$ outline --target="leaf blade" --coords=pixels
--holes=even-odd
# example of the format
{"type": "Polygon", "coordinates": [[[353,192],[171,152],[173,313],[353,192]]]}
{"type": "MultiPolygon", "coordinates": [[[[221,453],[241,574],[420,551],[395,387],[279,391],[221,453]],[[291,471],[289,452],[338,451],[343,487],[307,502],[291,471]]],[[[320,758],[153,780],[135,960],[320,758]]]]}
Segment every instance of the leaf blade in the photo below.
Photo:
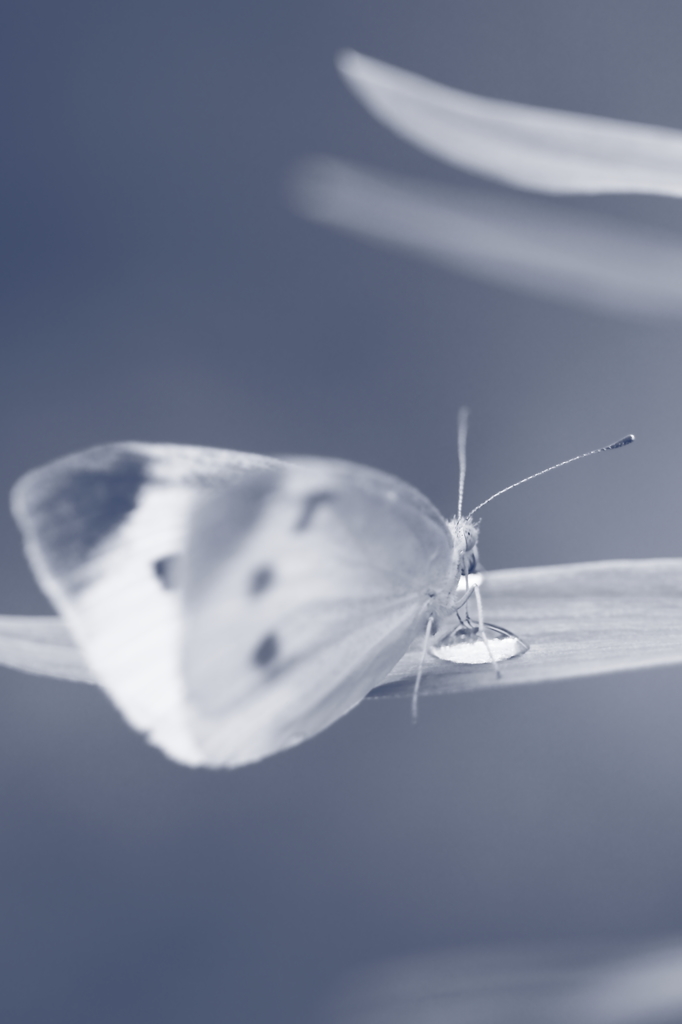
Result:
{"type": "Polygon", "coordinates": [[[351,91],[381,123],[412,144],[447,163],[518,188],[556,194],[638,193],[682,197],[682,132],[670,128],[534,106],[483,97],[440,84],[387,63],[347,49],[337,59],[338,70],[351,91]]]}
{"type": "MultiPolygon", "coordinates": [[[[482,592],[485,620],[512,631],[531,646],[527,653],[501,665],[501,679],[497,679],[490,666],[455,666],[429,657],[420,688],[420,694],[445,694],[490,687],[544,682],[669,665],[682,664],[682,558],[620,560],[492,571],[486,574],[482,592]]],[[[419,655],[415,644],[380,687],[376,687],[369,696],[410,696],[419,655]]]]}
{"type": "Polygon", "coordinates": [[[678,319],[682,316],[682,241],[671,232],[645,230],[602,216],[596,218],[535,199],[491,195],[481,190],[437,187],[424,181],[404,179],[330,158],[318,158],[301,165],[293,182],[293,202],[297,210],[310,220],[417,257],[448,270],[516,290],[576,305],[610,315],[678,319]]]}
{"type": "Polygon", "coordinates": [[[58,616],[26,616],[0,615],[0,665],[31,674],[94,684],[96,680],[79,651],[63,621],[58,616]]]}

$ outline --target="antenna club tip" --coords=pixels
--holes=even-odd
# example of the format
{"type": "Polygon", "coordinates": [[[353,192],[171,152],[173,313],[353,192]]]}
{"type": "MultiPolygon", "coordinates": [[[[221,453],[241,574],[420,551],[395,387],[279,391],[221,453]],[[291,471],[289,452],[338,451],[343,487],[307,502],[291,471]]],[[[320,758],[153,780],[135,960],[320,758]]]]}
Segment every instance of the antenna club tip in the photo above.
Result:
{"type": "Polygon", "coordinates": [[[619,448],[627,445],[635,441],[635,434],[630,434],[609,446],[607,450],[611,450],[619,448]]]}

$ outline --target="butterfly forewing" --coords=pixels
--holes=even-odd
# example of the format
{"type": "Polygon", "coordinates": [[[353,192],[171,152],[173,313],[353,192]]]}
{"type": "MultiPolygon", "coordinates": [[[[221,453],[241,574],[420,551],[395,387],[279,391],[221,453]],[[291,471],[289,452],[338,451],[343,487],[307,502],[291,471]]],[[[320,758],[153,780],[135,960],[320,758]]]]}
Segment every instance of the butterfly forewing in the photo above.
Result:
{"type": "Polygon", "coordinates": [[[275,463],[261,456],[198,447],[131,443],[108,445],[72,455],[27,474],[14,486],[12,509],[24,537],[27,555],[40,585],[62,615],[94,674],[131,725],[144,732],[170,756],[186,763],[201,763],[201,754],[186,726],[179,662],[180,603],[175,582],[177,562],[185,546],[188,516],[198,496],[208,489],[234,481],[275,463]]]}
{"type": "Polygon", "coordinates": [[[257,474],[207,495],[193,512],[188,550],[180,572],[184,603],[184,677],[194,738],[210,763],[235,765],[252,761],[295,744],[321,730],[352,707],[382,679],[425,625],[430,597],[444,586],[451,564],[452,541],[444,520],[422,494],[395,478],[354,464],[323,460],[288,460],[281,468],[257,474]],[[239,532],[246,519],[252,523],[249,533],[239,532]]]}

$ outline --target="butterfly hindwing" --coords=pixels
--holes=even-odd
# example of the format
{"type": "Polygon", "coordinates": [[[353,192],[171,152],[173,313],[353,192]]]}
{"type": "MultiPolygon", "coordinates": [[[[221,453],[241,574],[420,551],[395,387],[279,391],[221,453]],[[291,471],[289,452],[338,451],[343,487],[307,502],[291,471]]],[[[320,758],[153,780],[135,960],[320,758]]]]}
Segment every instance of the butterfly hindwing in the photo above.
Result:
{"type": "Polygon", "coordinates": [[[171,757],[189,764],[201,763],[202,756],[186,726],[179,660],[180,602],[175,580],[177,561],[185,547],[188,517],[199,495],[218,485],[228,485],[275,462],[257,455],[188,446],[124,443],[104,446],[65,457],[25,475],[12,490],[12,509],[24,538],[27,556],[41,587],[63,617],[94,674],[131,725],[144,732],[171,757]]]}
{"type": "Polygon", "coordinates": [[[179,571],[184,604],[183,672],[193,736],[208,763],[234,765],[254,761],[312,736],[351,708],[386,675],[425,625],[429,598],[442,586],[451,562],[452,541],[444,520],[422,494],[394,477],[354,464],[316,459],[296,459],[207,494],[193,512],[186,554],[179,571]],[[243,522],[252,524],[244,534],[243,522]]]}

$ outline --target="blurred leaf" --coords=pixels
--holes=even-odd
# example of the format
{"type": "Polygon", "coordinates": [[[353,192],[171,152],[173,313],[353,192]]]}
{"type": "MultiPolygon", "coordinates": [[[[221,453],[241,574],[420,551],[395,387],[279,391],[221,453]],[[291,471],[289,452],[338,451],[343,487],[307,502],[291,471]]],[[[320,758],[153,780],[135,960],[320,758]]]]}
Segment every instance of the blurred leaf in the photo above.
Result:
{"type": "Polygon", "coordinates": [[[531,199],[513,199],[470,189],[443,188],[425,182],[401,179],[325,157],[302,164],[294,180],[294,205],[310,219],[416,255],[443,267],[534,294],[558,298],[603,312],[679,318],[682,314],[682,242],[674,234],[631,227],[604,217],[595,217],[531,199]]]}
{"type": "Polygon", "coordinates": [[[405,958],[367,969],[350,980],[330,1006],[324,1020],[330,1024],[675,1024],[682,1019],[682,943],[673,941],[659,943],[580,945],[531,949],[444,951],[426,956],[405,958]]]}
{"type": "Polygon", "coordinates": [[[343,51],[338,58],[339,71],[354,94],[378,120],[411,143],[446,162],[515,187],[557,194],[641,193],[682,197],[682,132],[673,129],[486,98],[438,84],[426,78],[353,51],[343,51]]]}

